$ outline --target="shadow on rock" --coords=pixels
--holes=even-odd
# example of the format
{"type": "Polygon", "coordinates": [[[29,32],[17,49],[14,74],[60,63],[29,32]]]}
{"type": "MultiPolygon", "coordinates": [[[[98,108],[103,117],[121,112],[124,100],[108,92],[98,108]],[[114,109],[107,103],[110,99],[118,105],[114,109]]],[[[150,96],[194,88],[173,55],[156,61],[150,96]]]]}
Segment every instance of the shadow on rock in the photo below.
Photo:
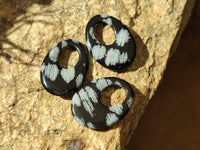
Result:
{"type": "MultiPolygon", "coordinates": [[[[0,20],[0,56],[4,57],[7,60],[11,63],[14,62],[11,60],[14,60],[21,63],[22,64],[27,65],[31,65],[30,63],[24,62],[21,58],[13,56],[11,56],[13,55],[7,51],[9,51],[13,49],[16,49],[22,52],[26,55],[31,53],[35,54],[35,53],[28,49],[25,49],[16,43],[8,39],[7,37],[14,32],[20,28],[27,24],[32,24],[33,22],[29,19],[33,16],[43,14],[44,12],[29,14],[31,15],[24,16],[20,19],[17,20],[18,17],[26,13],[26,9],[34,4],[49,5],[51,4],[52,0],[12,0],[6,1],[8,0],[2,0],[0,3],[0,5],[5,6],[7,7],[1,7],[0,20]],[[3,48],[2,44],[6,44],[10,46],[12,48],[3,48]],[[15,23],[21,23],[19,26],[15,27],[14,26],[15,23]]],[[[45,22],[41,20],[38,21],[43,23],[48,24],[48,22],[45,22]]]]}

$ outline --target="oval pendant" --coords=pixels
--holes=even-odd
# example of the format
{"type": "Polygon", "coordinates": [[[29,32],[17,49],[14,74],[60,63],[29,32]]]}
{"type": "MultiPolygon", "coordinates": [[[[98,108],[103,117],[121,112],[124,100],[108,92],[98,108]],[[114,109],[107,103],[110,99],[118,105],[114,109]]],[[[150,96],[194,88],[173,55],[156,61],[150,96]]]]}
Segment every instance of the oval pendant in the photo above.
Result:
{"type": "Polygon", "coordinates": [[[79,90],[79,91],[75,93],[72,99],[72,113],[76,121],[80,124],[86,127],[94,129],[98,129],[107,128],[115,124],[124,117],[125,114],[129,111],[132,106],[134,98],[134,93],[132,89],[130,84],[124,80],[114,77],[105,77],[107,78],[102,78],[95,80],[92,81],[85,86],[80,89],[79,90]],[[126,93],[126,98],[123,103],[116,106],[111,106],[111,107],[103,105],[100,99],[100,93],[107,88],[112,86],[117,86],[125,89],[126,93]]]}
{"type": "Polygon", "coordinates": [[[79,42],[73,39],[67,39],[69,40],[64,40],[53,47],[45,57],[41,66],[41,72],[40,70],[41,80],[42,84],[47,91],[52,94],[60,96],[64,96],[68,94],[74,93],[81,85],[86,75],[88,68],[88,56],[87,51],[83,45],[79,42]],[[78,62],[73,68],[67,69],[61,67],[58,63],[58,59],[59,55],[62,50],[65,50],[70,47],[74,48],[77,50],[79,54],[79,58],[78,62]]]}
{"type": "Polygon", "coordinates": [[[133,37],[128,29],[126,25],[125,25],[119,20],[111,16],[102,14],[101,15],[97,15],[92,18],[88,23],[86,29],[86,36],[87,46],[91,54],[95,60],[105,67],[112,70],[120,70],[129,66],[133,61],[135,57],[136,53],[136,45],[133,37]],[[116,39],[115,40],[113,44],[109,45],[105,45],[99,42],[96,38],[93,31],[95,26],[96,25],[101,22],[108,24],[114,31],[116,39]]]}

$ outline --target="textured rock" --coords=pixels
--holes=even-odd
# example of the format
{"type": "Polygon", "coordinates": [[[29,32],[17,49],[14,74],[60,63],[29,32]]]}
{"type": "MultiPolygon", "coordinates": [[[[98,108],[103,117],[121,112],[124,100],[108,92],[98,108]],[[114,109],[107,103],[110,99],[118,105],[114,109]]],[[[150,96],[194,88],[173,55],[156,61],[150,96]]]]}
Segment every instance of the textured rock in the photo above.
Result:
{"type": "MultiPolygon", "coordinates": [[[[123,149],[128,142],[144,110],[155,91],[162,77],[171,49],[175,46],[182,31],[189,17],[194,4],[194,0],[189,1],[185,0],[181,1],[176,0],[160,1],[153,0],[151,1],[124,1],[102,1],[98,0],[86,1],[81,0],[77,1],[52,0],[14,0],[8,1],[4,0],[0,2],[0,33],[0,92],[1,96],[0,107],[0,149],[7,149],[10,147],[17,149],[91,149],[100,150],[123,149]],[[76,39],[85,44],[85,28],[90,18],[95,15],[102,13],[112,15],[119,19],[128,26],[137,44],[137,51],[136,58],[132,65],[125,71],[120,73],[114,72],[102,67],[90,55],[90,65],[85,84],[90,81],[101,77],[114,76],[127,80],[132,86],[136,95],[134,105],[131,110],[122,121],[110,129],[105,131],[95,131],[81,126],[74,120],[71,111],[71,97],[65,99],[60,97],[53,96],[45,91],[40,82],[40,66],[44,57],[52,46],[64,39],[72,38],[76,39]]],[[[118,89],[118,94],[114,94],[115,101],[110,103],[114,106],[123,100],[124,91],[118,89]]],[[[78,55],[72,55],[74,56],[68,66],[74,65],[77,60],[78,55]]],[[[101,97],[107,98],[113,90],[101,97]]],[[[106,39],[111,40],[114,38],[107,38],[106,39]]],[[[69,58],[68,56],[63,58],[69,58]]]]}

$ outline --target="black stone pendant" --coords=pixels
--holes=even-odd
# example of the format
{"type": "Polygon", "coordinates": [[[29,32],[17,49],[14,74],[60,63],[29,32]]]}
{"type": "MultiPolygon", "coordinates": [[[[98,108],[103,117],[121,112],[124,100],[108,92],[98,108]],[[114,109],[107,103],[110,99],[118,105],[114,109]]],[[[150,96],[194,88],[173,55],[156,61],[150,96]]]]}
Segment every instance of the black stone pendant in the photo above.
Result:
{"type": "Polygon", "coordinates": [[[49,52],[44,59],[42,64],[40,73],[41,75],[41,80],[42,84],[47,91],[52,94],[60,96],[65,96],[65,95],[73,93],[81,86],[84,79],[86,75],[88,68],[88,55],[87,51],[83,45],[79,42],[73,39],[67,39],[69,40],[64,40],[61,42],[55,45],[49,52]],[[79,55],[79,59],[77,64],[72,68],[68,69],[62,68],[58,63],[58,59],[59,55],[62,50],[65,50],[70,47],[74,48],[78,51],[79,55]]]}
{"type": "Polygon", "coordinates": [[[112,70],[120,70],[130,65],[133,61],[135,57],[136,53],[136,45],[133,37],[127,27],[120,21],[112,16],[101,14],[102,15],[97,15],[92,18],[87,25],[86,30],[86,38],[88,50],[89,50],[94,59],[98,61],[103,66],[112,70]],[[105,45],[99,42],[96,38],[93,31],[95,26],[96,25],[101,22],[105,23],[112,27],[113,31],[114,29],[116,39],[115,40],[113,44],[109,45],[105,45]]]}
{"type": "Polygon", "coordinates": [[[105,78],[102,78],[95,80],[92,81],[85,86],[80,89],[79,90],[79,91],[75,93],[72,99],[72,113],[76,121],[80,124],[86,127],[94,129],[98,129],[107,128],[113,125],[123,118],[125,114],[129,111],[132,106],[134,99],[134,93],[132,89],[130,84],[124,80],[114,77],[109,77],[105,78]],[[127,96],[123,103],[116,106],[114,106],[108,107],[101,103],[100,97],[100,93],[105,89],[112,86],[117,86],[125,89],[127,96]]]}

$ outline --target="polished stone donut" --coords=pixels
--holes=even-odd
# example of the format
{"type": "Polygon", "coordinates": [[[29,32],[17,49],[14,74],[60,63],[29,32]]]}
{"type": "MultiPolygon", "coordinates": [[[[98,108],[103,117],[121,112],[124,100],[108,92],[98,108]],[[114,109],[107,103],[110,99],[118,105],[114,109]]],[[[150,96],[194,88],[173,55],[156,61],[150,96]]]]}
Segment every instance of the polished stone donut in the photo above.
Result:
{"type": "Polygon", "coordinates": [[[40,73],[41,79],[42,84],[47,91],[52,94],[60,96],[64,96],[68,94],[74,93],[81,85],[86,75],[88,68],[88,56],[87,51],[83,45],[79,42],[73,39],[67,39],[69,40],[64,40],[61,42],[55,45],[49,52],[44,59],[42,64],[40,73]],[[59,55],[62,50],[65,50],[70,47],[74,48],[78,51],[79,55],[79,59],[77,64],[72,68],[68,69],[62,68],[58,63],[58,59],[59,55]]]}
{"type": "Polygon", "coordinates": [[[111,16],[103,14],[99,15],[97,15],[92,18],[88,23],[86,29],[86,38],[88,50],[89,50],[94,59],[98,61],[103,66],[112,70],[120,70],[130,65],[133,61],[135,57],[136,53],[136,45],[133,37],[127,27],[122,22],[115,18],[111,16]],[[105,45],[99,42],[96,38],[93,31],[95,26],[96,25],[101,22],[105,23],[112,27],[113,31],[114,29],[116,39],[115,40],[113,44],[109,45],[105,45]]]}
{"type": "Polygon", "coordinates": [[[92,81],[85,86],[80,89],[79,90],[79,91],[75,93],[72,99],[72,105],[71,107],[73,116],[78,123],[86,127],[94,129],[98,129],[107,128],[113,125],[123,118],[125,114],[129,111],[132,106],[134,98],[134,93],[132,89],[130,84],[124,80],[114,77],[105,77],[107,78],[102,78],[95,80],[92,81]],[[116,106],[111,106],[111,107],[103,105],[100,99],[100,93],[105,89],[112,86],[117,86],[125,89],[126,91],[126,98],[123,103],[116,106]]]}

